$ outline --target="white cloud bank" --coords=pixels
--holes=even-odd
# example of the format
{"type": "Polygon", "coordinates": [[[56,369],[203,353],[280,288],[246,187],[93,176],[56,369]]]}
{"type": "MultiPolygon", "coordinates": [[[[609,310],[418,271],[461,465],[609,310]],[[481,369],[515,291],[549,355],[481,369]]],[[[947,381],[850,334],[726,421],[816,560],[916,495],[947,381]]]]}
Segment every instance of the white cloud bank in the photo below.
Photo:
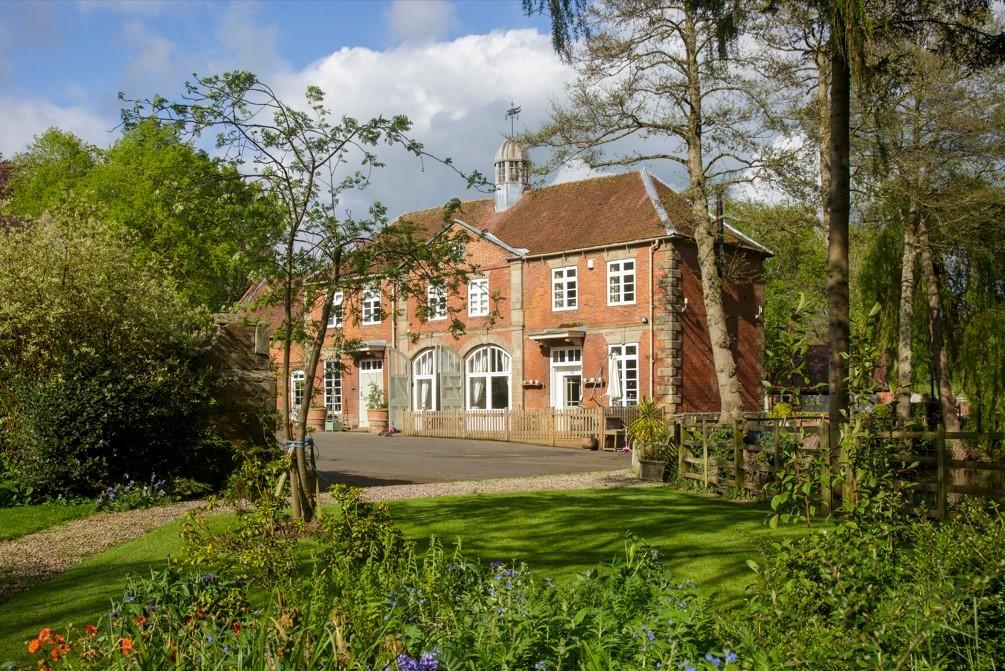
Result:
{"type": "Polygon", "coordinates": [[[384,17],[393,38],[401,42],[422,42],[431,41],[441,37],[457,24],[453,5],[445,0],[394,0],[384,12],[384,17]]]}
{"type": "Polygon", "coordinates": [[[60,106],[44,100],[34,99],[16,99],[0,95],[0,117],[3,121],[0,125],[0,152],[5,158],[9,158],[29,145],[34,137],[51,127],[56,127],[72,132],[89,142],[101,146],[106,146],[114,136],[109,132],[116,123],[115,119],[105,119],[83,106],[60,106]]]}

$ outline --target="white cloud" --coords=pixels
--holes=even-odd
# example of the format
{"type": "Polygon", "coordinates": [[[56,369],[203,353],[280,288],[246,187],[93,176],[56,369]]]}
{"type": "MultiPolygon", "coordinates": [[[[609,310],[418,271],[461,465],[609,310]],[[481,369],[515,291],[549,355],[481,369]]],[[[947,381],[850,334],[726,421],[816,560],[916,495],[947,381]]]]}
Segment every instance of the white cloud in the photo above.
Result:
{"type": "Polygon", "coordinates": [[[453,5],[445,0],[393,0],[384,13],[384,18],[393,37],[399,42],[425,42],[440,38],[456,25],[455,11],[453,5]]]}
{"type": "Polygon", "coordinates": [[[161,82],[174,80],[178,77],[180,65],[175,57],[175,45],[169,40],[147,29],[140,21],[131,20],[124,25],[123,32],[127,42],[137,50],[135,57],[127,65],[124,76],[124,82],[126,90],[143,90],[152,82],[161,82]]]}
{"type": "Polygon", "coordinates": [[[113,137],[109,132],[114,122],[109,122],[82,106],[59,106],[47,101],[35,99],[13,99],[0,96],[0,116],[4,121],[0,126],[0,153],[9,158],[29,145],[34,137],[51,127],[56,127],[73,132],[89,142],[105,147],[113,137]]]}
{"type": "MultiPolygon", "coordinates": [[[[466,36],[451,41],[404,45],[384,51],[361,48],[343,48],[301,70],[277,76],[274,88],[287,100],[301,100],[308,84],[321,86],[336,117],[345,114],[361,118],[405,114],[413,123],[413,134],[433,155],[452,158],[459,170],[491,176],[493,156],[510,127],[504,116],[511,99],[524,108],[516,131],[536,128],[547,119],[552,96],[561,95],[573,72],[554,55],[549,36],[535,30],[527,29],[466,36]]],[[[465,183],[451,171],[428,160],[421,164],[400,151],[384,151],[387,167],[380,170],[365,198],[384,201],[392,214],[442,204],[451,197],[478,198],[486,195],[465,190],[465,183]]],[[[358,212],[363,205],[363,198],[347,204],[358,212]]]]}
{"type": "Polygon", "coordinates": [[[276,51],[276,45],[279,31],[277,26],[262,19],[259,5],[242,2],[231,2],[218,18],[216,28],[214,33],[224,54],[222,67],[212,67],[206,72],[237,68],[257,73],[276,68],[279,58],[276,51]]]}

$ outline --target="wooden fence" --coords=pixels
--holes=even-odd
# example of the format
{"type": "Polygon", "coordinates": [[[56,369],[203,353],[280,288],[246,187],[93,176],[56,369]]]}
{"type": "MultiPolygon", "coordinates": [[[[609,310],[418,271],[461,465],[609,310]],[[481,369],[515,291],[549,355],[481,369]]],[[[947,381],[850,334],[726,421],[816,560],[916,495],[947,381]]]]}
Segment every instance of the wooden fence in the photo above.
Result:
{"type": "Polygon", "coordinates": [[[551,445],[576,444],[587,438],[595,438],[603,434],[604,416],[602,408],[574,408],[561,410],[553,409],[511,409],[495,411],[458,410],[440,411],[404,411],[401,431],[405,435],[451,438],[493,440],[551,445]]]}
{"type": "MultiPolygon", "coordinates": [[[[716,416],[676,416],[674,429],[678,448],[677,468],[680,477],[700,481],[709,487],[762,492],[788,464],[796,463],[805,475],[814,470],[815,493],[823,512],[831,510],[841,494],[855,496],[854,476],[838,449],[831,449],[829,423],[825,417],[807,416],[779,419],[753,416],[724,427],[718,424],[716,416]],[[827,484],[839,480],[843,483],[839,492],[827,484]]],[[[1005,433],[947,432],[940,425],[936,431],[902,431],[872,432],[866,439],[883,443],[880,450],[897,475],[897,480],[918,511],[938,519],[946,519],[947,505],[966,496],[1005,501],[1005,461],[1002,457],[1005,433]],[[969,453],[965,458],[954,458],[953,451],[969,453]]]]}

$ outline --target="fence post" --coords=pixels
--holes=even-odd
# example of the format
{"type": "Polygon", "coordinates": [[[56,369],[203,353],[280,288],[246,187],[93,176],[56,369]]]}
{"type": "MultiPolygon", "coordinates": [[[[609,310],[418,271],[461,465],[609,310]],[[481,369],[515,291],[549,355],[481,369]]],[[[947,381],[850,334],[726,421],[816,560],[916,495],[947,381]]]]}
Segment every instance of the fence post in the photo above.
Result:
{"type": "Polygon", "coordinates": [[[708,439],[707,426],[704,417],[702,420],[702,434],[703,456],[703,471],[704,483],[707,489],[709,483],[709,460],[708,439]]]}
{"type": "Polygon", "coordinates": [[[831,484],[831,455],[830,432],[829,420],[823,419],[818,427],[820,438],[820,447],[822,456],[821,461],[821,504],[822,512],[830,515],[833,505],[833,492],[831,484]]]}
{"type": "Polygon", "coordinates": [[[556,414],[554,409],[549,411],[549,433],[550,443],[553,448],[556,444],[556,434],[555,426],[556,414]]]}
{"type": "Polygon", "coordinates": [[[685,452],[688,448],[685,446],[683,438],[684,433],[681,421],[675,417],[674,422],[674,438],[677,446],[678,454],[678,478],[683,478],[684,476],[686,463],[685,462],[685,452]]]}
{"type": "Polygon", "coordinates": [[[944,521],[946,517],[946,500],[947,496],[946,489],[945,445],[945,426],[940,422],[937,428],[937,439],[936,443],[937,455],[937,516],[940,521],[944,521]]]}
{"type": "Polygon", "coordinates": [[[743,431],[741,428],[742,420],[735,420],[733,429],[734,447],[734,467],[735,487],[738,494],[742,492],[744,488],[744,479],[743,440],[743,431]]]}
{"type": "Polygon", "coordinates": [[[503,412],[504,428],[504,441],[509,443],[510,439],[510,423],[512,419],[512,411],[508,409],[503,412]]]}

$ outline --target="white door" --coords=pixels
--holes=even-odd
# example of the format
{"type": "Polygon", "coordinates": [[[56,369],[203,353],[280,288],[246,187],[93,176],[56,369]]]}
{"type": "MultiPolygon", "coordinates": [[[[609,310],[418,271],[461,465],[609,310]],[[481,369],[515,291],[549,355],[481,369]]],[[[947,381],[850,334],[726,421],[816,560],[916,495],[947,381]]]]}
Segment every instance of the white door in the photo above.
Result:
{"type": "Polygon", "coordinates": [[[551,397],[552,407],[556,409],[563,409],[582,406],[582,348],[553,348],[551,352],[551,397]]]}
{"type": "Polygon", "coordinates": [[[364,428],[369,426],[367,415],[367,398],[370,391],[371,385],[376,385],[379,389],[384,390],[383,379],[383,361],[380,359],[361,359],[358,364],[359,376],[359,427],[364,428]]]}

